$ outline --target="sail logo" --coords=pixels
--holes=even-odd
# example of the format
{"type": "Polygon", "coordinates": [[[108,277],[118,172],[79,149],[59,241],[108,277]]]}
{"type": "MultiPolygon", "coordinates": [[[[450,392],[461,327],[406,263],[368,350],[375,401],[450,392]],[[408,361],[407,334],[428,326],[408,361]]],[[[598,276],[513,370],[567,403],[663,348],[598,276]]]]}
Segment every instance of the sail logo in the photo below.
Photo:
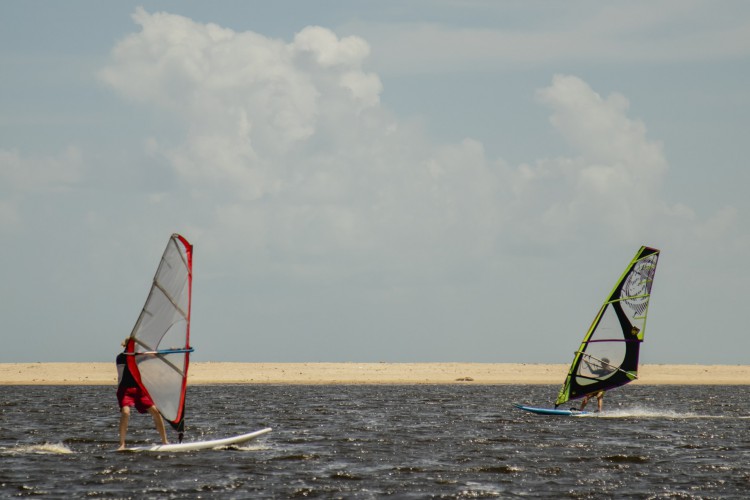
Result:
{"type": "Polygon", "coordinates": [[[622,297],[627,305],[635,312],[637,316],[642,316],[647,311],[651,287],[656,267],[656,254],[637,262],[627,277],[622,290],[622,297]]]}

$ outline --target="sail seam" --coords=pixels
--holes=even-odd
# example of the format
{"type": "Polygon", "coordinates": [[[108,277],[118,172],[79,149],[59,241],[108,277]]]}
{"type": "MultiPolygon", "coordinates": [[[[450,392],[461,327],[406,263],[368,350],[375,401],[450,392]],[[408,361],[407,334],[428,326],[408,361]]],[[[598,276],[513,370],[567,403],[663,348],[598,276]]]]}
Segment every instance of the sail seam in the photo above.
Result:
{"type": "Polygon", "coordinates": [[[174,300],[163,287],[159,282],[155,280],[154,284],[164,295],[175,308],[179,311],[183,318],[187,319],[187,315],[174,300]]]}

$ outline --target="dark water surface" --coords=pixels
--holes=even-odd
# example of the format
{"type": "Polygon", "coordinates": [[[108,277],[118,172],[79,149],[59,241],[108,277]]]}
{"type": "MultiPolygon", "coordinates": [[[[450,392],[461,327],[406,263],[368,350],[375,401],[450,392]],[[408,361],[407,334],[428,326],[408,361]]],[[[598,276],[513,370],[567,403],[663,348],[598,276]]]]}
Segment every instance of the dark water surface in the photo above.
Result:
{"type": "MultiPolygon", "coordinates": [[[[241,448],[183,453],[116,453],[118,416],[113,386],[0,386],[0,497],[24,496],[113,498],[503,498],[521,496],[587,498],[747,498],[750,494],[750,387],[628,386],[607,394],[603,416],[578,418],[533,416],[511,407],[514,402],[547,406],[557,393],[557,386],[483,386],[467,384],[446,386],[291,386],[235,385],[197,386],[189,388],[188,440],[213,439],[273,426],[274,431],[241,448]]],[[[129,444],[146,444],[158,441],[150,415],[131,416],[129,444]]]]}

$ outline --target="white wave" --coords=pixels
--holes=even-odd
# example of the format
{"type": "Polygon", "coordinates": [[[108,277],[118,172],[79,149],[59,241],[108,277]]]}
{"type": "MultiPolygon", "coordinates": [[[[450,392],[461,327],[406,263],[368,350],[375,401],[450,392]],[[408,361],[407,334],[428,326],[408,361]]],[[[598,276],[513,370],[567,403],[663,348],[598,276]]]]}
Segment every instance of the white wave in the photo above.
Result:
{"type": "Polygon", "coordinates": [[[20,445],[2,449],[2,454],[71,454],[75,452],[62,443],[44,443],[42,444],[20,445]]]}
{"type": "Polygon", "coordinates": [[[729,418],[727,415],[715,415],[703,414],[690,411],[686,412],[656,408],[640,407],[627,408],[612,410],[606,410],[600,413],[596,413],[585,415],[586,416],[600,418],[651,418],[674,419],[689,419],[698,418],[702,419],[729,418]]]}
{"type": "Polygon", "coordinates": [[[221,449],[227,449],[241,451],[258,451],[269,450],[272,448],[267,445],[256,444],[254,445],[249,445],[243,446],[231,445],[226,447],[218,448],[221,449]]]}

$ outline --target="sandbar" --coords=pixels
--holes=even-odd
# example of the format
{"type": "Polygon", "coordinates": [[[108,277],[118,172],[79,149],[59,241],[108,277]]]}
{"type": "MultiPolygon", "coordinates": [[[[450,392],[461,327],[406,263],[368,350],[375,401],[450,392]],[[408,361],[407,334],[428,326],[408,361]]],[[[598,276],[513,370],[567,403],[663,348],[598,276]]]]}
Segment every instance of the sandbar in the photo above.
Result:
{"type": "MultiPolygon", "coordinates": [[[[449,362],[427,363],[363,363],[351,362],[337,363],[319,362],[283,363],[196,362],[190,364],[189,384],[294,384],[298,385],[375,384],[483,384],[487,385],[506,384],[528,385],[539,384],[561,384],[570,366],[561,364],[494,363],[453,363],[449,362]]],[[[96,362],[60,363],[0,363],[0,385],[115,385],[117,377],[114,363],[96,362]]],[[[657,385],[750,385],[750,365],[716,365],[649,364],[641,366],[636,384],[657,385]]]]}

